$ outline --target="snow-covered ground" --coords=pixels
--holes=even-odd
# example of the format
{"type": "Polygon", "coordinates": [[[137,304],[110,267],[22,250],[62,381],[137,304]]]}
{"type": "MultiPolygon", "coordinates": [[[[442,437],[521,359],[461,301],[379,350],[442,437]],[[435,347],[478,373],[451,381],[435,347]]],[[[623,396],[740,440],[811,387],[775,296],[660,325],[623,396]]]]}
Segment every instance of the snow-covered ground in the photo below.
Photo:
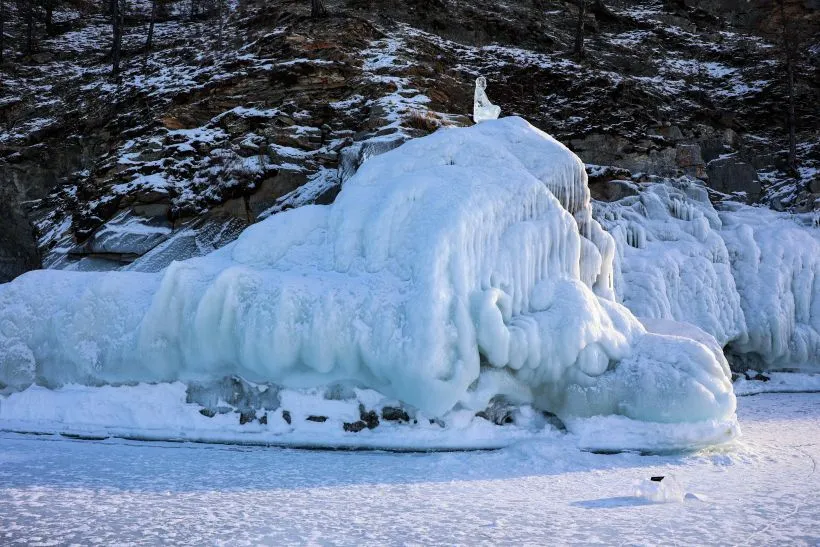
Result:
{"type": "Polygon", "coordinates": [[[341,544],[540,544],[585,543],[655,545],[659,544],[816,545],[820,542],[820,506],[817,502],[817,461],[820,457],[820,394],[765,394],[740,398],[738,412],[745,435],[732,445],[686,454],[644,456],[635,453],[597,454],[577,450],[572,436],[519,444],[499,451],[420,454],[306,451],[271,448],[122,441],[76,441],[58,437],[4,434],[0,438],[0,543],[59,544],[98,542],[124,544],[341,544]],[[674,476],[688,497],[676,503],[653,503],[634,495],[637,482],[656,475],[674,476]]]}

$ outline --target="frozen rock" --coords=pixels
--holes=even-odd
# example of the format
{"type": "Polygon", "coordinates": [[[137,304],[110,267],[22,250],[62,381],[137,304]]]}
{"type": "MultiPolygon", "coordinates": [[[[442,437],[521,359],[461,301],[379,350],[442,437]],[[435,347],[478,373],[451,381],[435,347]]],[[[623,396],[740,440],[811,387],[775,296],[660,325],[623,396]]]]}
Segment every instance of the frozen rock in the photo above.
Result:
{"type": "MultiPolygon", "coordinates": [[[[817,370],[820,349],[820,229],[798,224],[798,216],[728,202],[720,213],[712,207],[702,185],[682,178],[673,184],[646,184],[640,194],[609,203],[595,203],[595,216],[615,239],[617,250],[615,265],[615,289],[620,299],[648,328],[648,321],[658,326],[657,320],[671,320],[693,325],[713,336],[720,347],[727,347],[740,368],[792,369],[817,370]]],[[[686,336],[705,341],[689,332],[686,336]]]]}
{"type": "Polygon", "coordinates": [[[753,356],[769,369],[802,369],[815,372],[820,369],[820,229],[800,226],[789,215],[760,208],[735,204],[719,214],[723,224],[722,236],[726,244],[747,325],[745,335],[732,342],[731,348],[735,353],[753,356]]]}

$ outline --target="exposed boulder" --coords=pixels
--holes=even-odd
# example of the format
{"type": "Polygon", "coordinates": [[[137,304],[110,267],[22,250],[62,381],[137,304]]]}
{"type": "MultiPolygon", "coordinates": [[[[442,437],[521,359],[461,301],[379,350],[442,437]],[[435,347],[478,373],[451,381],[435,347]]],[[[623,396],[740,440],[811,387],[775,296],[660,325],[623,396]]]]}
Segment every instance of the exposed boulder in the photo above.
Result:
{"type": "Polygon", "coordinates": [[[710,188],[726,194],[739,193],[745,194],[747,201],[754,202],[760,198],[762,191],[762,186],[756,171],[751,164],[735,156],[728,156],[713,160],[707,164],[706,169],[710,188]]]}

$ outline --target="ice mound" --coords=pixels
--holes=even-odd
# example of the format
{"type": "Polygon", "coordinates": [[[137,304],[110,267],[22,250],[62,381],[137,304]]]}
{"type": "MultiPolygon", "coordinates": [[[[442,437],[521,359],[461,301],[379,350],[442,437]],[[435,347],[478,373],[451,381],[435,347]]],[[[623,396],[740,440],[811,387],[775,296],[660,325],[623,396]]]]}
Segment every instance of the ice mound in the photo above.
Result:
{"type": "Polygon", "coordinates": [[[635,485],[633,494],[635,497],[643,499],[653,503],[678,503],[683,502],[686,495],[685,492],[675,477],[671,476],[664,476],[654,477],[650,480],[645,480],[637,481],[635,485]]]}
{"type": "Polygon", "coordinates": [[[459,408],[481,410],[498,395],[564,416],[621,415],[632,419],[666,423],[732,419],[736,407],[726,363],[721,354],[686,334],[686,328],[652,332],[613,297],[614,240],[593,220],[584,166],[567,148],[519,118],[506,118],[463,129],[444,129],[367,161],[345,184],[333,206],[309,206],[281,213],[246,229],[236,242],[206,256],[175,263],[159,274],[127,272],[89,273],[34,271],[0,288],[0,381],[17,389],[36,382],[53,388],[70,382],[91,385],[144,382],[199,381],[231,375],[298,389],[346,380],[377,391],[434,416],[459,408]]]}

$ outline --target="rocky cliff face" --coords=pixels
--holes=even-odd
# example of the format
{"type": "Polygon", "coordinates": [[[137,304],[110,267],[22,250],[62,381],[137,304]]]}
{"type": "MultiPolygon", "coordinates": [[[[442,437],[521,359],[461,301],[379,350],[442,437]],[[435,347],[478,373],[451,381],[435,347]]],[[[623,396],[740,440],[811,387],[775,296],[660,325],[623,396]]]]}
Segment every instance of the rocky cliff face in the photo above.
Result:
{"type": "MultiPolygon", "coordinates": [[[[471,124],[473,80],[481,73],[491,82],[487,92],[506,114],[520,114],[569,145],[587,164],[596,198],[615,199],[627,185],[611,181],[687,176],[708,180],[713,200],[736,199],[802,212],[820,209],[820,126],[817,45],[802,48],[796,85],[799,172],[789,172],[786,163],[786,93],[782,51],[772,26],[772,6],[766,3],[638,0],[595,2],[585,20],[587,54],[582,59],[571,55],[577,9],[572,3],[555,0],[477,3],[452,0],[374,1],[329,1],[330,18],[311,20],[308,1],[235,1],[223,21],[203,3],[203,12],[191,19],[187,2],[170,2],[156,29],[153,51],[144,51],[147,11],[145,2],[132,2],[126,20],[124,71],[117,79],[109,75],[107,55],[111,37],[110,21],[91,3],[58,12],[58,34],[38,41],[36,53],[9,55],[0,75],[0,282],[37,266],[82,269],[124,268],[154,272],[176,259],[202,254],[235,238],[245,225],[281,210],[312,202],[331,203],[344,180],[367,158],[443,126],[471,124]]],[[[817,5],[789,1],[789,15],[810,43],[816,33],[817,5]]]]}

